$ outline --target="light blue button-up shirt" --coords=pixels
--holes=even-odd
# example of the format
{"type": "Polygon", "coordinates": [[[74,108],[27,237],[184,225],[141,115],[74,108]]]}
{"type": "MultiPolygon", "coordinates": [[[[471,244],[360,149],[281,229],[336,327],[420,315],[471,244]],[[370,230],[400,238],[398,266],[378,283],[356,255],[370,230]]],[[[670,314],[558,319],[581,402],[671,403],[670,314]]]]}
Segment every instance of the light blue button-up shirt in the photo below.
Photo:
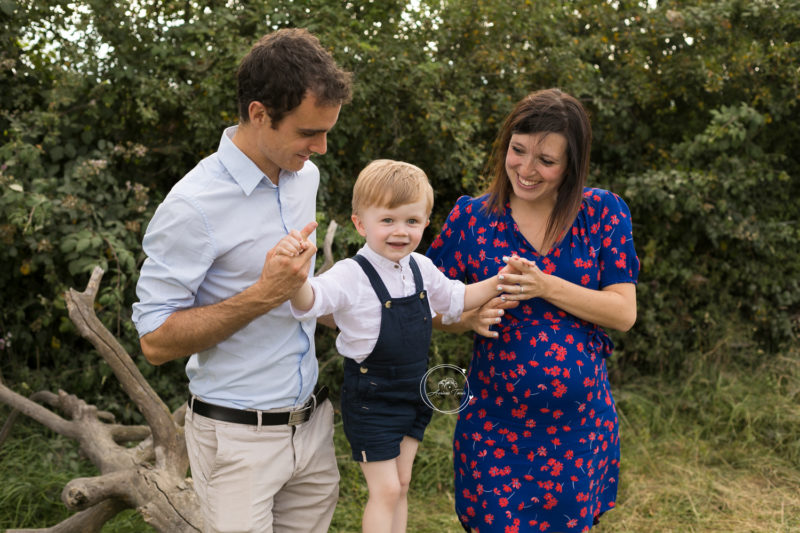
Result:
{"type": "MultiPolygon", "coordinates": [[[[142,245],[147,257],[142,267],[136,291],[139,301],[133,305],[133,320],[140,336],[155,330],[175,311],[214,304],[238,294],[258,280],[268,251],[292,229],[300,229],[315,218],[319,171],[309,160],[300,172],[281,171],[278,187],[231,141],[237,127],[230,127],[223,134],[217,152],[206,158],[176,184],[156,211],[147,229],[142,245]]],[[[315,320],[296,321],[286,303],[257,318],[220,344],[191,356],[186,367],[191,393],[208,402],[234,408],[264,410],[302,405],[312,393],[319,372],[314,347],[315,320]]]]}

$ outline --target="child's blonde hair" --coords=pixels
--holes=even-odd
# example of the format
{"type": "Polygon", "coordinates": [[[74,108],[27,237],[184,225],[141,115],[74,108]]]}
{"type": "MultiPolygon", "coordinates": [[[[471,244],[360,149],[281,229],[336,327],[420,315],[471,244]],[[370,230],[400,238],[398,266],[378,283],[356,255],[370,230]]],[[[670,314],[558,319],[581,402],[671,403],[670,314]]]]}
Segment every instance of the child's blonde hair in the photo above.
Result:
{"type": "Polygon", "coordinates": [[[352,204],[352,214],[359,214],[361,210],[375,206],[391,208],[416,202],[423,198],[427,203],[427,213],[430,214],[433,206],[433,190],[424,171],[412,164],[404,162],[385,159],[379,159],[371,162],[360,172],[353,189],[352,204]]]}

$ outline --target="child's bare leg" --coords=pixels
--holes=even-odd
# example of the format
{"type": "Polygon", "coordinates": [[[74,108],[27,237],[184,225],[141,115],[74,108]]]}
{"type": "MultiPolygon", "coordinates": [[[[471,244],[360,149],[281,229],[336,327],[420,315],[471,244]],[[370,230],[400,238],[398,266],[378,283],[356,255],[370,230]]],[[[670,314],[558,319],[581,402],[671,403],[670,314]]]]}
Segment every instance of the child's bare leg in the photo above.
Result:
{"type": "Polygon", "coordinates": [[[385,461],[359,463],[366,479],[369,493],[368,501],[365,508],[362,523],[362,533],[391,533],[394,520],[394,514],[397,507],[401,492],[401,487],[398,475],[397,458],[385,461]]]}
{"type": "Polygon", "coordinates": [[[392,533],[405,533],[407,526],[408,504],[408,492],[411,479],[413,463],[419,445],[419,441],[406,435],[401,442],[400,447],[400,455],[396,460],[397,470],[397,474],[400,485],[400,495],[397,503],[392,522],[392,533]]]}

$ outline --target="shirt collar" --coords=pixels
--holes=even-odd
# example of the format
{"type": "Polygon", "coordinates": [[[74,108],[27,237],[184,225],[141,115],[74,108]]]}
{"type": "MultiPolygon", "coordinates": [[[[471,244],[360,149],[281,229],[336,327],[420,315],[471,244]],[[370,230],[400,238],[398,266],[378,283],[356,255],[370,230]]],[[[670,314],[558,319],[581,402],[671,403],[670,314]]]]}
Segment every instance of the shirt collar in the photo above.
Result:
{"type": "MultiPolygon", "coordinates": [[[[218,155],[219,159],[231,176],[237,183],[248,197],[263,179],[269,186],[276,187],[269,179],[248,156],[243,153],[233,142],[232,139],[239,126],[232,126],[225,129],[221,138],[218,150],[218,155]]],[[[297,173],[287,171],[280,169],[279,179],[285,179],[293,176],[297,173]]]]}
{"type": "Polygon", "coordinates": [[[370,248],[366,243],[358,253],[365,256],[374,266],[392,271],[398,263],[403,269],[409,268],[410,254],[400,259],[400,262],[395,262],[382,256],[370,248]]]}

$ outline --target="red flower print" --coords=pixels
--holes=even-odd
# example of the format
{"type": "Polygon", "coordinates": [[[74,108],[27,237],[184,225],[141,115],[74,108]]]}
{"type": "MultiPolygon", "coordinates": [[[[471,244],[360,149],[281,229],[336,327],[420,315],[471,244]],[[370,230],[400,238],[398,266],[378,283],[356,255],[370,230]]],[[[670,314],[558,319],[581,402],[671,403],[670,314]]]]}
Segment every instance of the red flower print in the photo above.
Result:
{"type": "MultiPolygon", "coordinates": [[[[476,533],[511,531],[577,532],[583,529],[588,533],[591,517],[611,508],[616,497],[619,472],[617,421],[604,360],[611,352],[603,341],[590,344],[585,338],[598,339],[605,336],[601,330],[540,298],[533,298],[506,312],[498,327],[498,339],[477,338],[469,378],[474,395],[458,421],[454,445],[456,502],[462,522],[476,533]]],[[[447,276],[477,283],[494,275],[504,266],[500,257],[514,254],[536,262],[543,272],[594,289],[608,283],[635,279],[638,267],[630,231],[630,217],[613,195],[599,189],[585,188],[579,214],[567,231],[566,236],[546,257],[523,244],[509,209],[491,216],[481,208],[487,198],[461,198],[427,253],[447,276]]]]}

